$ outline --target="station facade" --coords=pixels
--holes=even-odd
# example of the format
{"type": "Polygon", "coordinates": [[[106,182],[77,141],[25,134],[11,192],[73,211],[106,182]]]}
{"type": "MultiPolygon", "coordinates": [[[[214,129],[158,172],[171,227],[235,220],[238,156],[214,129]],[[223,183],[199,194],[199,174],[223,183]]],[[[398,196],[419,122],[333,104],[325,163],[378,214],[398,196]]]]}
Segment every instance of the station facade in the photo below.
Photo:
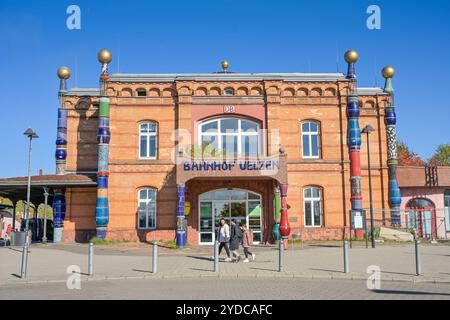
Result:
{"type": "MultiPolygon", "coordinates": [[[[311,74],[298,73],[274,74],[248,74],[229,72],[227,63],[219,73],[203,74],[108,74],[106,61],[103,66],[100,89],[66,88],[66,76],[61,76],[60,105],[58,120],[57,175],[82,175],[96,177],[97,187],[67,187],[59,191],[63,200],[57,203],[56,215],[60,214],[61,239],[66,242],[86,241],[96,235],[103,238],[148,241],[177,239],[177,243],[212,244],[215,239],[215,227],[219,218],[232,219],[247,223],[252,230],[256,243],[271,243],[279,236],[280,212],[285,212],[291,235],[301,235],[303,239],[341,239],[349,223],[349,212],[357,203],[364,208],[369,208],[368,162],[365,136],[358,136],[361,127],[370,124],[374,130],[369,136],[373,200],[374,208],[390,207],[386,110],[391,106],[392,92],[381,88],[357,88],[353,61],[349,66],[349,73],[311,74]],[[358,107],[357,122],[353,122],[349,108],[352,98],[358,107]],[[358,139],[352,149],[352,132],[358,139]],[[361,177],[355,182],[355,171],[361,177]],[[353,152],[357,149],[358,159],[353,152]]],[[[375,221],[390,221],[389,212],[375,209],[375,221]]]]}

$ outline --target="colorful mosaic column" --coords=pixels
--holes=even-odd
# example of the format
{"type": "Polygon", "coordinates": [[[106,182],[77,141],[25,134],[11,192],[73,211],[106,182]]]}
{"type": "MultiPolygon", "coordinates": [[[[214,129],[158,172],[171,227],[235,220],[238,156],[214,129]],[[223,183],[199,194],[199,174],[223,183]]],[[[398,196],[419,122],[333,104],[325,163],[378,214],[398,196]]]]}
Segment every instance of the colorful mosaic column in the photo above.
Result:
{"type": "Polygon", "coordinates": [[[286,184],[281,184],[280,187],[281,208],[280,211],[281,215],[280,220],[280,225],[279,229],[281,237],[283,240],[287,240],[290,234],[290,228],[288,216],[287,201],[287,197],[288,185],[286,184]]]}
{"type": "Polygon", "coordinates": [[[112,61],[112,56],[110,52],[106,50],[99,51],[98,58],[99,62],[102,63],[102,70],[100,78],[100,95],[101,95],[99,103],[99,127],[97,136],[98,144],[98,168],[97,191],[96,214],[96,223],[97,237],[105,240],[107,227],[109,220],[108,189],[109,165],[109,153],[110,131],[109,127],[110,105],[110,101],[106,94],[106,83],[109,78],[108,65],[112,61]]]}
{"type": "Polygon", "coordinates": [[[397,156],[397,147],[396,124],[396,116],[394,102],[394,92],[392,84],[392,79],[395,73],[394,68],[388,66],[383,69],[382,74],[386,80],[385,83],[384,91],[391,95],[391,103],[385,108],[385,120],[387,139],[387,159],[389,183],[389,203],[391,211],[391,225],[395,227],[400,226],[401,222],[400,213],[401,195],[397,180],[397,167],[398,163],[397,156]]]}
{"type": "Polygon", "coordinates": [[[53,242],[58,243],[62,241],[62,233],[66,210],[66,202],[64,193],[62,189],[54,189],[54,197],[52,206],[53,208],[54,227],[53,242]]]}
{"type": "MultiPolygon", "coordinates": [[[[64,107],[63,102],[63,96],[67,91],[67,81],[70,77],[70,69],[67,67],[62,67],[58,69],[57,74],[60,81],[60,85],[58,95],[59,102],[57,124],[57,133],[55,157],[56,165],[56,174],[61,175],[65,174],[66,167],[67,149],[67,111],[64,107]]],[[[53,207],[54,225],[54,233],[53,242],[61,242],[64,223],[65,212],[66,208],[64,190],[59,189],[54,191],[53,207]]]]}
{"type": "Polygon", "coordinates": [[[274,239],[277,243],[281,238],[280,231],[280,215],[281,211],[280,206],[280,191],[278,187],[274,187],[274,201],[275,219],[275,223],[272,230],[273,235],[274,239]]]}
{"type": "Polygon", "coordinates": [[[346,52],[345,59],[348,64],[348,70],[347,77],[350,81],[350,89],[347,108],[348,126],[348,139],[347,143],[349,148],[350,165],[351,201],[351,207],[352,211],[363,211],[362,200],[361,174],[360,157],[361,133],[359,120],[360,116],[360,107],[358,99],[355,65],[359,57],[357,51],[351,50],[346,52]]]}
{"type": "Polygon", "coordinates": [[[55,154],[56,166],[56,174],[60,175],[65,174],[67,153],[67,111],[64,107],[63,102],[63,96],[67,91],[67,81],[70,77],[70,71],[68,67],[60,67],[57,73],[60,80],[60,86],[58,95],[59,99],[58,117],[57,124],[57,131],[56,150],[55,154]]]}
{"type": "Polygon", "coordinates": [[[176,241],[176,245],[181,248],[185,247],[186,242],[185,217],[184,213],[185,201],[185,185],[178,185],[177,188],[178,193],[177,198],[177,224],[176,241]]]}

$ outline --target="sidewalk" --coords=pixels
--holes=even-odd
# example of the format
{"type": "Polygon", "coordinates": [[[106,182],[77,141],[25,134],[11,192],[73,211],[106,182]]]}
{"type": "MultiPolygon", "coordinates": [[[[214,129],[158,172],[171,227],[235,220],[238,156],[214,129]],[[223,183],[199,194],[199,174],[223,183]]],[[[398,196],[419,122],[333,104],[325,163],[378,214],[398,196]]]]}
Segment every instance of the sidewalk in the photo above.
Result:
{"type": "Polygon", "coordinates": [[[109,279],[170,278],[237,277],[251,278],[268,277],[294,277],[314,279],[366,280],[370,275],[366,273],[368,265],[380,266],[382,281],[397,281],[450,283],[450,244],[431,245],[425,244],[421,246],[422,268],[423,276],[415,277],[415,264],[414,245],[410,243],[397,245],[381,244],[375,249],[367,249],[359,244],[349,251],[350,274],[343,274],[343,252],[339,242],[290,247],[285,252],[285,272],[278,273],[278,250],[274,247],[252,247],[257,259],[249,263],[224,263],[225,253],[222,252],[219,273],[213,273],[212,247],[190,247],[180,250],[159,248],[158,263],[158,274],[151,273],[152,259],[152,249],[150,245],[95,246],[94,269],[94,276],[87,277],[88,245],[34,245],[30,248],[27,280],[20,280],[21,248],[0,248],[0,284],[55,282],[64,282],[68,279],[67,266],[78,265],[82,272],[81,280],[88,281],[109,279]]]}

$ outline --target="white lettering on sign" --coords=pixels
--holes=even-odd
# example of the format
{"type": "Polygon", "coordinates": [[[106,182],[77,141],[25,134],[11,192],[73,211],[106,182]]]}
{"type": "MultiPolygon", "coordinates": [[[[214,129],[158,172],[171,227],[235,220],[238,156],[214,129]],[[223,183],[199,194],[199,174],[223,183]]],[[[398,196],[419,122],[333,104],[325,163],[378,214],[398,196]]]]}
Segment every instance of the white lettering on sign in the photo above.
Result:
{"type": "Polygon", "coordinates": [[[236,112],[235,107],[236,106],[232,106],[231,105],[227,106],[224,106],[224,110],[223,108],[224,113],[234,113],[236,112]]]}

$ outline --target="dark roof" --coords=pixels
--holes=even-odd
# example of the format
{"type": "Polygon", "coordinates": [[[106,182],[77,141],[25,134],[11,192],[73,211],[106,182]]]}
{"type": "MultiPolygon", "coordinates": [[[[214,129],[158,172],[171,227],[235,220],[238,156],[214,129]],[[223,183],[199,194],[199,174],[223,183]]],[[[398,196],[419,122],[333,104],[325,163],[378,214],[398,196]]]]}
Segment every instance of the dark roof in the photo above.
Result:
{"type": "MultiPolygon", "coordinates": [[[[83,185],[89,186],[88,185],[96,186],[97,185],[95,176],[91,176],[78,174],[69,174],[65,175],[40,175],[31,177],[31,185],[36,186],[57,186],[66,185],[70,186],[83,185]]],[[[6,178],[0,179],[0,186],[7,185],[9,186],[14,185],[27,185],[28,177],[13,177],[11,178],[6,178]]]]}
{"type": "MultiPolygon", "coordinates": [[[[31,177],[31,186],[30,201],[35,204],[44,203],[44,186],[49,189],[50,198],[52,198],[54,188],[66,188],[75,187],[79,188],[84,187],[97,187],[96,176],[92,176],[77,174],[69,174],[65,175],[40,175],[31,177]]],[[[14,177],[12,178],[6,178],[0,179],[0,196],[8,198],[13,201],[22,200],[26,200],[28,177],[14,177]]]]}
{"type": "Polygon", "coordinates": [[[431,167],[418,166],[414,167],[410,166],[399,166],[397,170],[397,177],[398,183],[400,188],[404,187],[450,187],[450,166],[444,167],[436,167],[434,171],[431,167]]]}

